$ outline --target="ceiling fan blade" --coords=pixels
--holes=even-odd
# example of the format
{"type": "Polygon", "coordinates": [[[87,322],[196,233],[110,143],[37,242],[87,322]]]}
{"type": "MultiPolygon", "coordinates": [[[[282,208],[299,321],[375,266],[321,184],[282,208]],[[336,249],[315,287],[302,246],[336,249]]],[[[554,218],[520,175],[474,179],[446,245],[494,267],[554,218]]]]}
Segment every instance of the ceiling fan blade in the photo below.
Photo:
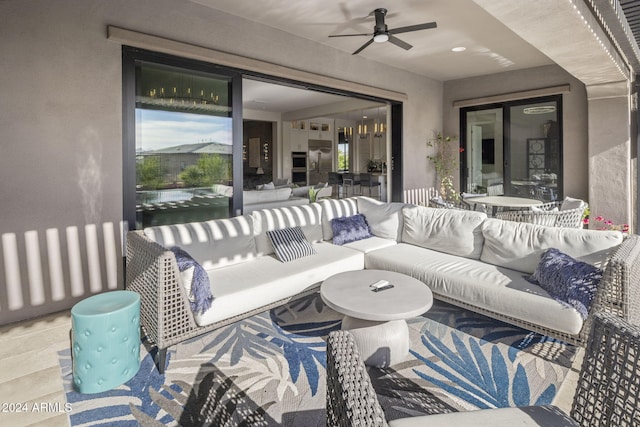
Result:
{"type": "Polygon", "coordinates": [[[430,23],[419,24],[410,26],[402,27],[394,29],[390,29],[389,32],[393,34],[397,34],[409,32],[422,30],[436,28],[438,23],[434,22],[430,22],[430,23]]]}
{"type": "Polygon", "coordinates": [[[335,35],[330,35],[327,37],[342,37],[361,36],[373,36],[373,33],[361,33],[359,34],[353,34],[335,35]]]}
{"type": "Polygon", "coordinates": [[[371,44],[374,42],[373,38],[371,39],[363,45],[357,50],[355,52],[354,51],[352,55],[355,55],[359,53],[371,44]]]}
{"type": "Polygon", "coordinates": [[[395,45],[407,50],[411,49],[413,46],[407,43],[392,35],[390,35],[388,41],[394,44],[395,45]]]}

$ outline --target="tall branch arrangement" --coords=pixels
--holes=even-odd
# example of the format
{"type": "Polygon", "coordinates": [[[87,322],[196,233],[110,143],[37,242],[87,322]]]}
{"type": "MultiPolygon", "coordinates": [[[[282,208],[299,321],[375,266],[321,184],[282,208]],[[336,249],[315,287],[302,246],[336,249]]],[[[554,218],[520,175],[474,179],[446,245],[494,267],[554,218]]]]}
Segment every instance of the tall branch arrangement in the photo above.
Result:
{"type": "Polygon", "coordinates": [[[426,157],[434,166],[440,185],[440,194],[443,199],[448,200],[459,200],[459,195],[454,186],[454,178],[453,174],[457,169],[459,162],[459,154],[464,150],[458,147],[457,136],[443,136],[441,132],[437,132],[434,137],[427,140],[427,146],[435,149],[435,153],[426,157]]]}

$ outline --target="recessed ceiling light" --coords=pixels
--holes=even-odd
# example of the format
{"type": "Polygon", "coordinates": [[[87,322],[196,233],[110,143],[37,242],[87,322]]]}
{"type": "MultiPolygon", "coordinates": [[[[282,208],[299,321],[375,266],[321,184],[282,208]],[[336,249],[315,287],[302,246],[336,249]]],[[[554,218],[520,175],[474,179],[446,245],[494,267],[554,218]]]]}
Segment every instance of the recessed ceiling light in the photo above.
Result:
{"type": "Polygon", "coordinates": [[[466,47],[462,46],[457,46],[459,47],[455,47],[451,49],[454,52],[462,52],[466,50],[466,47]]]}

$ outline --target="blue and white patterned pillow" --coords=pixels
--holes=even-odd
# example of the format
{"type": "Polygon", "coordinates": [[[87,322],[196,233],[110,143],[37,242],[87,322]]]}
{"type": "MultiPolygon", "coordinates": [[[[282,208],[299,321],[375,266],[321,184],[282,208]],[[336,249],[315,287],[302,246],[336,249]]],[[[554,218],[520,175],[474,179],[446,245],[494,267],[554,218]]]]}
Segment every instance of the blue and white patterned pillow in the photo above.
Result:
{"type": "Polygon", "coordinates": [[[334,218],[331,221],[331,225],[333,233],[333,244],[339,245],[343,245],[347,243],[372,237],[371,231],[364,215],[362,214],[356,214],[351,216],[334,218]]]}
{"type": "Polygon", "coordinates": [[[315,250],[307,240],[302,230],[299,226],[267,231],[267,235],[271,242],[277,257],[281,262],[288,262],[300,258],[316,254],[315,250]]]}
{"type": "Polygon", "coordinates": [[[544,252],[534,274],[526,278],[530,282],[538,285],[548,292],[553,298],[575,308],[585,320],[603,274],[602,270],[587,263],[579,261],[552,247],[544,252]]]}

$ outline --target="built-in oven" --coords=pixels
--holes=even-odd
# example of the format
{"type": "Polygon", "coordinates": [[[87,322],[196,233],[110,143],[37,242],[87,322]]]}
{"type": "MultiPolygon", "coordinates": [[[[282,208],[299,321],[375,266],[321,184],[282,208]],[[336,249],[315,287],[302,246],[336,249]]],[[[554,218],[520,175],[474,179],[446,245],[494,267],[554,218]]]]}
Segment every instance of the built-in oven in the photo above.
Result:
{"type": "Polygon", "coordinates": [[[292,152],[292,182],[298,185],[307,185],[307,153],[303,152],[292,152]]]}
{"type": "Polygon", "coordinates": [[[307,153],[303,152],[292,152],[292,168],[295,169],[303,169],[305,172],[307,168],[307,153]]]}

